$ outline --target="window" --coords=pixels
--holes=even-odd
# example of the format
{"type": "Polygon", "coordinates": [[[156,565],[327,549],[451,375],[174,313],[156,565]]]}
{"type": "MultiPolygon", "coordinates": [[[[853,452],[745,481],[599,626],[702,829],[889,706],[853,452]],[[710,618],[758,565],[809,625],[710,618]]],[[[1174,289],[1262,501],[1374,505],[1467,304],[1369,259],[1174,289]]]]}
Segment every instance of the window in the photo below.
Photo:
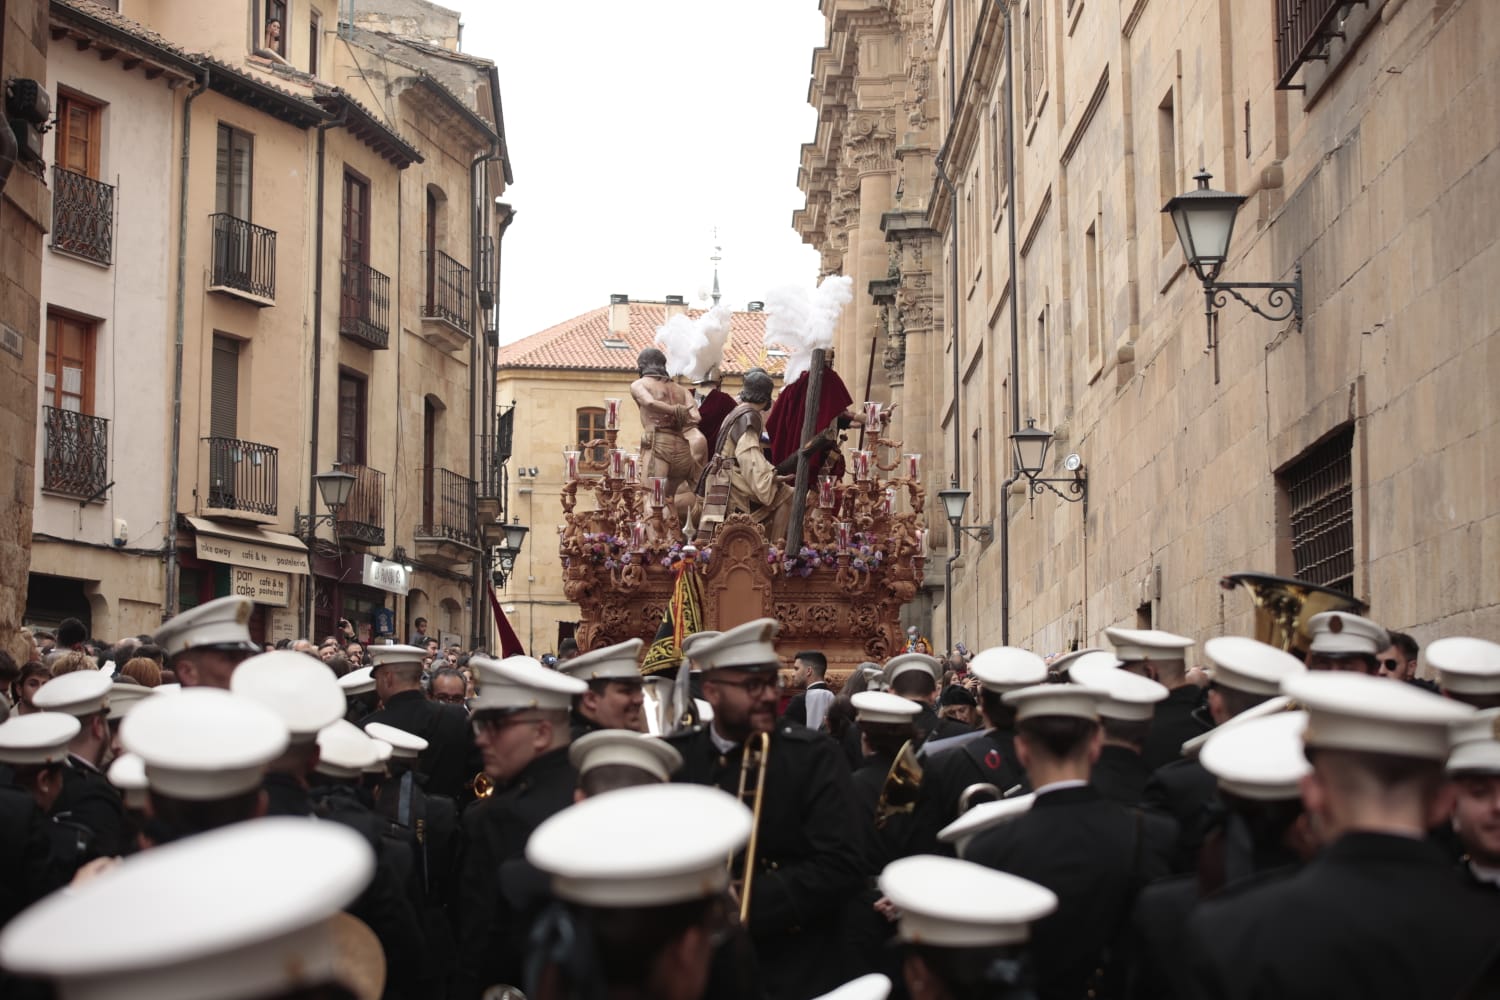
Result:
{"type": "Polygon", "coordinates": [[[1043,0],[1033,0],[1025,9],[1022,16],[1023,74],[1026,116],[1029,121],[1039,110],[1045,90],[1046,73],[1045,42],[1045,5],[1043,0]]]}
{"type": "Polygon", "coordinates": [[[1035,357],[1033,369],[1034,407],[1035,416],[1040,426],[1047,427],[1050,396],[1047,341],[1048,325],[1048,306],[1044,305],[1037,316],[1035,338],[1035,357]]]}
{"type": "Polygon", "coordinates": [[[47,320],[46,370],[42,392],[44,405],[71,412],[92,414],[94,401],[96,322],[49,310],[47,320]]]}
{"type": "MultiPolygon", "coordinates": [[[[1159,105],[1157,118],[1159,177],[1158,202],[1164,205],[1179,193],[1178,170],[1179,157],[1176,135],[1174,91],[1169,89],[1159,105]]],[[[1162,253],[1170,252],[1177,238],[1169,213],[1160,213],[1162,253]]]]}
{"type": "Polygon", "coordinates": [[[1088,227],[1085,236],[1086,300],[1089,359],[1096,362],[1102,354],[1104,336],[1103,307],[1100,279],[1102,267],[1102,259],[1098,232],[1102,224],[1102,214],[1088,227]]]}
{"type": "Polygon", "coordinates": [[[424,401],[423,443],[422,526],[434,526],[434,494],[436,475],[436,441],[438,430],[438,408],[432,397],[427,397],[424,401]]]}
{"type": "Polygon", "coordinates": [[[211,375],[210,436],[234,439],[238,437],[238,393],[240,350],[240,341],[218,333],[213,336],[213,350],[211,375]]]}
{"type": "Polygon", "coordinates": [[[366,465],[367,413],[367,383],[363,377],[350,372],[340,372],[338,385],[337,438],[337,462],[341,465],[366,465]]]}
{"type": "Polygon", "coordinates": [[[100,136],[103,113],[102,105],[74,93],[60,89],[58,94],[57,129],[55,153],[55,163],[65,169],[98,180],[100,169],[100,136]]]}
{"type": "Polygon", "coordinates": [[[248,134],[221,122],[218,127],[216,177],[216,212],[246,221],[251,220],[253,165],[253,138],[248,134]]]}
{"type": "Polygon", "coordinates": [[[320,12],[312,11],[310,16],[309,27],[309,42],[308,71],[310,75],[317,77],[319,70],[319,61],[322,33],[320,12]]]}
{"type": "Polygon", "coordinates": [[[1352,450],[1354,431],[1350,425],[1307,450],[1278,476],[1291,542],[1293,574],[1300,579],[1354,594],[1354,519],[1352,485],[1352,450]]]}
{"type": "Polygon", "coordinates": [[[286,0],[265,0],[265,13],[260,43],[261,48],[275,53],[285,59],[286,55],[286,30],[288,25],[287,6],[286,0]]]}
{"type": "Polygon", "coordinates": [[[985,520],[985,496],[982,486],[982,470],[984,469],[986,456],[983,446],[982,429],[976,426],[971,433],[970,485],[973,518],[976,523],[985,520]]]}
{"type": "Polygon", "coordinates": [[[990,107],[988,139],[988,153],[991,163],[989,210],[992,217],[1000,210],[1000,194],[1002,187],[1004,149],[1001,142],[999,106],[995,104],[990,107]]]}
{"type": "MultiPolygon", "coordinates": [[[[602,440],[605,436],[605,411],[601,408],[580,408],[577,412],[577,426],[576,443],[580,451],[589,441],[602,440]]],[[[602,444],[593,448],[591,453],[587,452],[580,457],[585,461],[602,464],[606,459],[606,449],[602,444]]]]}
{"type": "Polygon", "coordinates": [[[344,174],[343,191],[342,240],[341,251],[343,260],[367,265],[369,261],[370,203],[370,192],[368,182],[347,169],[344,174]]]}

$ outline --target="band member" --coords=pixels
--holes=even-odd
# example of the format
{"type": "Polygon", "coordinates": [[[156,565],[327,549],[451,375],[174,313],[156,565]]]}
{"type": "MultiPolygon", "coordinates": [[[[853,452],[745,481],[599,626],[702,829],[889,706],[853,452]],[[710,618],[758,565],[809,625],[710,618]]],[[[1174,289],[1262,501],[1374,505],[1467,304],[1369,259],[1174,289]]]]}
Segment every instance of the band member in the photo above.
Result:
{"type": "Polygon", "coordinates": [[[574,794],[577,801],[624,788],[669,782],[682,765],[681,755],[672,746],[656,736],[619,729],[604,729],[588,733],[574,740],[569,749],[569,759],[578,774],[578,787],[574,794]]]}
{"type": "Polygon", "coordinates": [[[1467,637],[1447,637],[1432,642],[1427,649],[1427,661],[1438,673],[1440,690],[1447,696],[1480,709],[1500,707],[1500,644],[1482,639],[1467,637]]]}
{"type": "Polygon", "coordinates": [[[918,706],[919,712],[914,722],[923,739],[940,739],[967,734],[972,731],[970,727],[939,717],[935,705],[938,685],[942,676],[942,664],[936,658],[918,653],[902,653],[888,660],[884,669],[885,686],[890,692],[910,700],[918,706]]]}
{"type": "Polygon", "coordinates": [[[779,658],[773,643],[778,626],[774,619],[759,619],[728,630],[716,638],[694,644],[691,657],[702,666],[704,695],[714,711],[710,724],[669,739],[685,760],[677,781],[711,785],[736,793],[743,779],[749,794],[759,782],[755,760],[744,760],[750,738],[766,734],[769,748],[764,758],[764,792],[759,798],[758,852],[749,901],[749,929],[772,1000],[807,1000],[839,982],[837,963],[830,960],[835,944],[834,916],[862,883],[861,848],[849,843],[849,817],[855,810],[849,772],[837,746],[825,735],[799,726],[776,723],[779,658]]]}
{"type": "Polygon", "coordinates": [[[1090,781],[1105,798],[1131,806],[1141,803],[1150,773],[1143,759],[1143,749],[1153,725],[1153,709],[1169,697],[1168,689],[1155,681],[1121,668],[1121,661],[1106,651],[1083,656],[1071,666],[1069,675],[1073,682],[1105,690],[1109,696],[1098,705],[1104,739],[1099,758],[1092,769],[1090,781]]]}
{"type": "Polygon", "coordinates": [[[1181,744],[1211,728],[1203,708],[1204,689],[1189,679],[1187,657],[1194,644],[1191,639],[1160,630],[1109,628],[1105,632],[1124,668],[1158,682],[1168,689],[1168,697],[1154,709],[1152,726],[1141,755],[1148,773],[1178,759],[1181,744]]]}
{"type": "Polygon", "coordinates": [[[94,858],[121,855],[132,848],[126,837],[127,826],[120,795],[104,774],[113,740],[108,721],[112,681],[104,671],[79,670],[54,678],[35,693],[34,701],[38,710],[68,714],[80,720],[80,731],[72,738],[61,791],[48,813],[52,819],[78,831],[80,848],[69,852],[74,868],[94,858]]]}
{"type": "Polygon", "coordinates": [[[1500,893],[1500,708],[1482,711],[1453,729],[1454,746],[1445,767],[1454,789],[1455,803],[1451,824],[1463,848],[1462,871],[1477,884],[1492,892],[1500,893]]]}
{"type": "Polygon", "coordinates": [[[558,663],[558,671],[586,683],[587,688],[575,701],[572,711],[572,735],[575,740],[587,733],[602,729],[645,730],[644,705],[644,685],[639,666],[640,651],[644,640],[634,638],[585,653],[558,663]]]}
{"type": "Polygon", "coordinates": [[[1308,670],[1352,671],[1373,676],[1379,676],[1379,653],[1391,644],[1385,629],[1373,621],[1342,611],[1317,613],[1308,620],[1307,626],[1311,639],[1306,660],[1308,670]]]}
{"type": "Polygon", "coordinates": [[[280,717],[289,732],[289,743],[284,753],[269,765],[264,785],[268,800],[268,815],[306,815],[313,813],[308,793],[318,755],[317,734],[342,717],[347,703],[334,675],[323,665],[307,655],[284,650],[274,650],[248,658],[236,670],[231,680],[231,693],[262,705],[280,717]]]}
{"type": "Polygon", "coordinates": [[[250,637],[248,625],[254,604],[246,597],[228,596],[209,601],[179,614],[162,625],[153,635],[152,642],[163,650],[166,658],[165,666],[174,671],[182,687],[207,686],[228,689],[234,668],[242,661],[260,650],[250,637]]]}
{"type": "Polygon", "coordinates": [[[424,776],[426,793],[456,800],[463,797],[465,787],[478,769],[478,756],[474,748],[467,713],[460,707],[427,699],[422,687],[424,649],[415,646],[379,645],[369,647],[371,675],[381,708],[358,722],[362,725],[382,723],[423,738],[428,743],[417,763],[417,771],[424,776]]]}

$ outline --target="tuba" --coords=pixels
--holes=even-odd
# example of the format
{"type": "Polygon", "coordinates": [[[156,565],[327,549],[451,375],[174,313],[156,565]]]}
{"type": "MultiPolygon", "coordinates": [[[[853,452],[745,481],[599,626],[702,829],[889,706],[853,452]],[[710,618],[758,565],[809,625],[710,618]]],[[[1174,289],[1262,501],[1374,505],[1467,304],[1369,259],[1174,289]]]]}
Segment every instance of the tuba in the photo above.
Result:
{"type": "Polygon", "coordinates": [[[742,755],[737,797],[748,805],[752,812],[752,825],[747,845],[743,855],[743,873],[740,879],[734,879],[734,857],[728,859],[732,884],[738,882],[740,886],[740,899],[739,918],[742,925],[748,925],[753,877],[758,859],[758,837],[763,811],[764,791],[770,751],[770,733],[757,731],[747,739],[742,755]]]}
{"type": "Polygon", "coordinates": [[[884,830],[892,818],[898,815],[913,813],[919,794],[923,775],[923,770],[912,741],[908,740],[903,746],[892,763],[881,789],[875,809],[874,818],[875,829],[884,830]]]}
{"type": "Polygon", "coordinates": [[[1227,591],[1242,586],[1251,595],[1255,612],[1255,638],[1304,659],[1312,638],[1306,631],[1307,623],[1315,614],[1331,611],[1343,611],[1362,615],[1367,607],[1365,603],[1341,591],[1295,579],[1259,573],[1248,572],[1233,574],[1220,579],[1220,586],[1227,591]]]}

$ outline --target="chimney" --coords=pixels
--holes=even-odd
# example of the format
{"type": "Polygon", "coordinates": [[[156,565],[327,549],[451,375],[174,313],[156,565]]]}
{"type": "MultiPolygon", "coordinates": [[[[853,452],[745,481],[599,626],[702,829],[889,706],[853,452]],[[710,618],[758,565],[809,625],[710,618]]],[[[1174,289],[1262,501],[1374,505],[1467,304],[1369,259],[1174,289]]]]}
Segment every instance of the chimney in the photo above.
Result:
{"type": "Polygon", "coordinates": [[[630,315],[629,296],[625,294],[612,294],[610,298],[609,315],[609,331],[612,337],[624,337],[628,335],[630,328],[630,315]]]}
{"type": "Polygon", "coordinates": [[[684,296],[680,295],[667,295],[665,298],[665,319],[669,319],[678,315],[685,315],[687,311],[687,307],[684,296]]]}
{"type": "Polygon", "coordinates": [[[763,312],[764,310],[764,302],[756,300],[753,300],[747,303],[747,311],[752,313],[763,312]]]}

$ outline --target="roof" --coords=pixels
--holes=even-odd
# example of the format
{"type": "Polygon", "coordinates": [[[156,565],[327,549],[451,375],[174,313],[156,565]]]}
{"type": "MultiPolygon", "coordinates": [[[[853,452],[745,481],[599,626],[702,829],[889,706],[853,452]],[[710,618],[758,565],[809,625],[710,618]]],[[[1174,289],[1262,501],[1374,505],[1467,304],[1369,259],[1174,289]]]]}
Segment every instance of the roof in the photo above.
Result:
{"type": "MultiPolygon", "coordinates": [[[[616,371],[635,373],[638,352],[655,344],[656,329],[667,321],[667,305],[662,302],[631,301],[629,332],[613,341],[620,346],[606,346],[605,341],[611,338],[608,306],[591,311],[500,348],[498,361],[501,368],[616,371]]],[[[784,357],[768,356],[763,341],[766,318],[765,312],[734,312],[729,340],[725,347],[722,369],[726,374],[740,374],[757,365],[776,375],[784,366],[784,357]]],[[[697,318],[705,310],[689,309],[688,314],[697,318]]]]}
{"type": "Polygon", "coordinates": [[[409,164],[425,162],[421,153],[401,136],[398,131],[388,126],[373,112],[341,88],[319,85],[313,99],[331,115],[344,114],[344,127],[354,136],[364,142],[389,162],[404,170],[409,164]]]}
{"type": "Polygon", "coordinates": [[[260,79],[248,72],[207,55],[199,55],[198,59],[210,70],[208,79],[210,89],[302,129],[325,122],[329,117],[325,111],[310,99],[260,79]]]}
{"type": "MultiPolygon", "coordinates": [[[[87,0],[51,0],[50,13],[53,22],[52,37],[55,41],[65,36],[67,31],[58,27],[61,22],[85,30],[108,35],[126,44],[138,58],[189,79],[199,74],[196,58],[160,34],[106,6],[87,0]]],[[[148,69],[148,76],[157,75],[148,69]]]]}

